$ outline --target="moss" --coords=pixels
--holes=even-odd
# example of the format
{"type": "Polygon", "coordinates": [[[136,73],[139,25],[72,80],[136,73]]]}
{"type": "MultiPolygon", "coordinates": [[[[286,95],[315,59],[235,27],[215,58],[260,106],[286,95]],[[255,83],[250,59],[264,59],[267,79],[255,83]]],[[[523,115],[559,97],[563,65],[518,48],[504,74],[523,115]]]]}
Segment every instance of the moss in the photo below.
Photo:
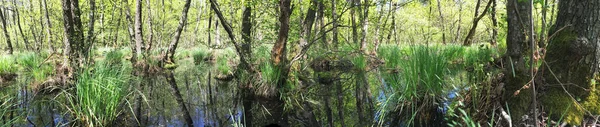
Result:
{"type": "Polygon", "coordinates": [[[581,107],[577,105],[575,101],[568,96],[564,91],[557,89],[553,89],[547,92],[546,93],[544,97],[543,95],[541,102],[544,106],[547,111],[551,113],[552,119],[558,120],[564,113],[564,120],[561,120],[573,125],[580,125],[580,123],[583,119],[583,113],[584,113],[581,107]]]}
{"type": "Polygon", "coordinates": [[[596,75],[594,79],[591,80],[590,85],[590,91],[589,95],[585,100],[582,105],[585,109],[589,111],[593,114],[600,114],[600,90],[598,90],[596,81],[600,79],[600,76],[598,76],[596,75]]]}
{"type": "MultiPolygon", "coordinates": [[[[588,110],[593,109],[598,109],[598,97],[595,88],[595,82],[592,77],[594,73],[592,68],[593,62],[585,59],[594,55],[592,54],[576,54],[579,52],[572,48],[578,37],[576,31],[569,29],[565,29],[560,33],[549,43],[547,56],[545,61],[548,61],[547,65],[542,65],[544,78],[546,79],[546,84],[556,84],[551,86],[546,86],[547,90],[540,99],[546,110],[552,114],[549,115],[558,117],[564,115],[564,121],[572,125],[579,125],[583,120],[584,112],[584,108],[588,110]],[[577,102],[570,96],[572,96],[578,101],[582,99],[586,99],[582,102],[577,102]],[[566,58],[565,54],[573,54],[566,58]],[[595,90],[589,92],[582,89],[595,90]],[[562,86],[557,84],[565,84],[567,85],[562,86]],[[578,103],[583,105],[576,104],[578,103]]],[[[560,118],[551,118],[555,120],[560,118]]]]}

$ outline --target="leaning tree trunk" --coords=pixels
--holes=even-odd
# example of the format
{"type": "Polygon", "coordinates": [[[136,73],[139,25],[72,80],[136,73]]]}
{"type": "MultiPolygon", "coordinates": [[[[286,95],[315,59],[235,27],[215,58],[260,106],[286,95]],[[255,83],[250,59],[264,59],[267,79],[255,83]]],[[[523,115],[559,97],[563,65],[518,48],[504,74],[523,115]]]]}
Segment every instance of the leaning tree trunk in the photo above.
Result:
{"type": "Polygon", "coordinates": [[[13,49],[12,44],[10,38],[10,36],[7,30],[5,16],[4,18],[4,14],[1,7],[0,10],[0,19],[2,22],[2,27],[6,41],[7,45],[7,49],[9,54],[13,54],[13,49]]]}
{"type": "Polygon", "coordinates": [[[526,64],[523,56],[525,56],[528,39],[527,35],[532,27],[529,15],[527,14],[531,13],[531,4],[526,0],[508,0],[507,3],[508,28],[507,39],[507,56],[504,61],[506,61],[505,68],[505,74],[507,77],[507,85],[505,85],[505,91],[503,96],[507,103],[511,112],[512,121],[516,122],[521,121],[521,116],[525,115],[527,112],[531,103],[531,96],[532,94],[531,89],[525,89],[521,90],[523,87],[531,78],[527,73],[526,64]],[[515,91],[520,91],[519,94],[514,94],[515,91]]]}
{"type": "Polygon", "coordinates": [[[541,102],[550,113],[551,116],[559,116],[566,110],[565,121],[573,125],[580,125],[584,115],[595,114],[600,114],[600,109],[598,95],[599,91],[592,81],[594,79],[598,80],[597,75],[599,71],[600,57],[600,48],[598,48],[600,41],[600,7],[600,1],[596,0],[560,0],[559,7],[556,23],[548,32],[552,35],[548,44],[545,62],[542,66],[542,75],[546,82],[542,87],[546,90],[544,96],[541,96],[541,102]],[[581,101],[576,101],[575,98],[582,99],[581,101]],[[572,103],[577,102],[582,104],[572,103]]]}
{"type": "MultiPolygon", "coordinates": [[[[164,63],[165,62],[172,62],[176,61],[173,59],[180,37],[180,36],[186,24],[187,20],[187,15],[190,7],[191,1],[192,0],[186,0],[186,2],[183,9],[178,28],[176,29],[174,37],[169,46],[168,50],[162,59],[164,63]]],[[[174,75],[174,71],[172,70],[167,70],[167,72],[165,76],[169,83],[171,87],[176,98],[176,100],[178,104],[181,108],[183,112],[183,116],[186,124],[190,127],[193,127],[193,121],[189,113],[189,111],[183,100],[182,96],[178,88],[174,75]]],[[[141,2],[141,0],[137,1],[141,2]]],[[[141,12],[141,8],[140,11],[138,12],[141,12]]],[[[141,15],[140,18],[138,19],[141,19],[141,15]]],[[[140,8],[142,7],[137,7],[140,8]]],[[[141,40],[141,35],[140,38],[141,40]]]]}

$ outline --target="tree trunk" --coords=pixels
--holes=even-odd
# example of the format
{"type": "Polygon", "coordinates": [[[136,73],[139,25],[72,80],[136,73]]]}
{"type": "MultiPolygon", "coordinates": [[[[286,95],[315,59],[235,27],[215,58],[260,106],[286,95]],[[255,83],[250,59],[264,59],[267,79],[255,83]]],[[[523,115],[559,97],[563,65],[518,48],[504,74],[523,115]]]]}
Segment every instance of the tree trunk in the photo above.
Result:
{"type": "Polygon", "coordinates": [[[39,18],[37,22],[40,25],[41,29],[40,35],[37,43],[39,44],[38,50],[37,48],[36,51],[40,52],[43,48],[44,37],[46,36],[43,31],[45,31],[45,27],[43,19],[44,19],[43,12],[43,5],[42,0],[39,0],[38,2],[39,8],[38,12],[39,14],[39,18]]]}
{"type": "Polygon", "coordinates": [[[444,17],[442,13],[441,2],[440,0],[437,0],[438,14],[439,12],[440,22],[441,20],[440,24],[442,28],[441,33],[442,31],[442,43],[445,44],[446,44],[446,35],[445,33],[446,31],[444,17]]]}
{"type": "Polygon", "coordinates": [[[490,43],[491,45],[496,46],[497,42],[498,34],[498,24],[496,15],[497,11],[496,6],[497,8],[497,0],[490,0],[494,3],[492,3],[490,18],[491,18],[493,27],[492,28],[492,37],[490,43]]]}
{"type": "Polygon", "coordinates": [[[148,32],[147,47],[145,49],[146,54],[144,55],[151,55],[149,54],[148,54],[152,48],[153,39],[152,18],[151,11],[151,7],[150,0],[146,0],[147,8],[147,12],[148,14],[147,19],[148,29],[147,27],[148,32]]]}
{"type": "MultiPolygon", "coordinates": [[[[463,43],[463,45],[467,46],[471,44],[473,40],[472,40],[475,34],[476,30],[477,27],[480,20],[485,16],[488,11],[487,11],[490,7],[493,0],[490,0],[487,4],[485,8],[482,10],[484,10],[481,15],[476,15],[478,14],[477,12],[479,7],[478,5],[476,8],[475,15],[472,26],[468,33],[466,38],[465,39],[463,43]]],[[[482,0],[478,0],[478,4],[479,5],[479,2],[482,0]]]]}
{"type": "Polygon", "coordinates": [[[370,4],[369,0],[364,0],[364,3],[361,5],[365,8],[362,9],[362,14],[361,18],[362,18],[361,22],[362,26],[361,41],[360,50],[365,53],[369,52],[368,51],[367,42],[367,36],[368,26],[369,22],[368,21],[370,4]]]}
{"type": "MultiPolygon", "coordinates": [[[[128,26],[128,31],[130,39],[130,46],[132,51],[132,55],[131,60],[130,58],[131,63],[135,65],[137,62],[137,57],[138,53],[136,48],[137,48],[135,37],[134,22],[132,18],[131,13],[129,6],[126,6],[125,9],[126,19],[128,26]]],[[[128,0],[124,0],[125,4],[128,5],[128,0]]],[[[116,36],[118,37],[118,33],[116,36]]]]}
{"type": "Polygon", "coordinates": [[[599,114],[600,111],[590,109],[598,109],[599,100],[591,95],[597,96],[598,92],[598,88],[592,80],[598,80],[598,76],[600,60],[600,33],[600,15],[600,1],[596,0],[560,0],[559,7],[556,23],[548,32],[557,35],[549,39],[547,54],[545,60],[546,61],[542,67],[543,76],[546,82],[543,87],[547,90],[544,96],[540,98],[542,103],[548,111],[552,113],[551,116],[567,111],[565,118],[567,118],[565,121],[572,125],[581,125],[584,115],[599,114]],[[583,101],[577,101],[573,98],[579,98],[583,101]],[[586,109],[591,112],[584,112],[582,109],[586,109]],[[560,86],[545,84],[561,84],[560,86]],[[572,103],[577,102],[582,103],[582,105],[572,103]],[[569,109],[567,105],[572,105],[569,109]]]}
{"type": "Polygon", "coordinates": [[[47,1],[45,0],[43,0],[44,8],[45,12],[44,16],[45,14],[46,21],[45,19],[48,29],[46,29],[48,39],[47,37],[47,43],[49,46],[51,51],[55,51],[55,48],[53,44],[52,45],[53,39],[52,28],[52,24],[49,17],[49,13],[47,5],[47,1]]]}
{"type": "MultiPolygon", "coordinates": [[[[252,40],[252,36],[251,38],[252,32],[252,1],[246,1],[244,4],[245,8],[243,12],[242,25],[242,36],[243,40],[242,47],[242,52],[246,57],[250,57],[252,52],[251,50],[252,40]]],[[[254,100],[254,96],[255,96],[252,88],[252,84],[251,80],[245,80],[243,81],[243,85],[241,89],[243,95],[243,102],[244,116],[242,121],[244,125],[248,127],[252,127],[253,125],[253,119],[252,108],[254,100]]],[[[235,71],[239,73],[243,71],[248,68],[241,68],[242,66],[241,65],[238,71],[235,71]]]]}
{"type": "MultiPolygon", "coordinates": [[[[89,18],[88,30],[88,34],[86,39],[86,43],[90,44],[88,45],[90,46],[85,48],[91,48],[94,44],[94,37],[95,39],[94,30],[95,19],[96,7],[95,0],[89,0],[90,7],[89,18]]],[[[89,50],[91,49],[87,49],[85,50],[89,50]]]]}
{"type": "Polygon", "coordinates": [[[4,16],[4,14],[2,10],[2,8],[0,8],[0,19],[2,22],[2,27],[6,41],[7,45],[7,50],[9,54],[13,54],[13,49],[12,44],[10,38],[10,36],[7,30],[6,24],[6,20],[4,16]]]}
{"type": "Polygon", "coordinates": [[[531,97],[532,93],[532,89],[525,89],[521,90],[524,84],[525,84],[530,80],[530,76],[528,76],[524,57],[527,45],[528,39],[527,35],[529,30],[532,28],[529,15],[531,12],[531,6],[527,1],[513,0],[507,0],[507,6],[508,30],[507,37],[507,56],[505,60],[507,64],[505,64],[506,68],[505,73],[507,77],[507,85],[505,85],[505,91],[503,96],[506,101],[511,112],[512,121],[516,122],[520,122],[521,116],[526,114],[532,102],[531,97]],[[515,95],[515,91],[519,91],[519,94],[515,95]]]}
{"type": "Polygon", "coordinates": [[[337,26],[338,28],[338,24],[337,20],[338,20],[336,12],[336,0],[332,0],[332,14],[333,24],[332,22],[333,26],[332,31],[333,37],[332,41],[334,42],[332,42],[334,45],[334,49],[335,47],[337,51],[338,45],[338,31],[337,26]]]}
{"type": "MultiPolygon", "coordinates": [[[[136,0],[136,10],[134,20],[134,29],[135,35],[134,33],[135,41],[135,48],[137,55],[134,55],[138,57],[142,54],[143,39],[142,22],[142,0],[136,0]]],[[[177,34],[176,37],[177,38],[178,38],[177,34]]]]}
{"type": "Polygon", "coordinates": [[[16,21],[18,29],[22,39],[23,39],[25,47],[26,50],[30,50],[30,45],[28,41],[27,37],[24,33],[22,29],[20,17],[20,13],[18,8],[20,8],[16,5],[18,5],[16,1],[17,0],[13,0],[14,9],[16,16],[16,21]]]}
{"type": "MultiPolygon", "coordinates": [[[[278,69],[280,76],[276,84],[276,90],[283,91],[285,92],[284,87],[286,83],[290,67],[288,64],[289,60],[287,58],[287,51],[286,49],[290,26],[289,27],[290,16],[292,12],[291,7],[291,0],[279,0],[279,19],[280,25],[277,39],[271,51],[271,63],[278,69]]],[[[275,114],[271,116],[279,125],[284,126],[288,126],[287,116],[283,114],[284,102],[280,97],[279,99],[279,93],[277,96],[273,97],[273,101],[275,105],[273,106],[275,114]]]]}
{"type": "Polygon", "coordinates": [[[175,62],[174,57],[177,46],[182,32],[187,23],[187,15],[190,5],[191,1],[190,0],[186,0],[182,14],[179,24],[179,25],[175,32],[174,37],[170,44],[168,48],[168,53],[164,55],[166,57],[162,59],[165,61],[175,62]],[[167,57],[168,55],[168,59],[167,57]]]}
{"type": "Polygon", "coordinates": [[[80,17],[81,12],[80,12],[78,0],[62,0],[63,16],[63,21],[65,36],[64,44],[65,42],[65,48],[64,52],[65,56],[68,56],[68,65],[74,68],[72,70],[78,71],[79,67],[81,67],[85,58],[85,48],[86,44],[83,41],[84,37],[83,36],[83,29],[80,17]]]}

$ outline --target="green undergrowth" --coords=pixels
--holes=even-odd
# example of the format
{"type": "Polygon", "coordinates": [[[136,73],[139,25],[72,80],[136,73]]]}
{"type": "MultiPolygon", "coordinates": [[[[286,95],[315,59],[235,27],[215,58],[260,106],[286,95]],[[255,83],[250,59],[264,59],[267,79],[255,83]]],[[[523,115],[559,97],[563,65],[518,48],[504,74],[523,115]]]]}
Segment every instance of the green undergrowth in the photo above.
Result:
{"type": "Polygon", "coordinates": [[[15,61],[12,55],[2,55],[4,56],[0,56],[0,73],[16,73],[18,69],[16,65],[15,61]]]}
{"type": "MultiPolygon", "coordinates": [[[[380,118],[393,117],[385,114],[387,112],[401,111],[399,117],[405,125],[422,124],[413,122],[427,120],[427,110],[420,110],[419,107],[433,107],[438,106],[451,90],[455,90],[457,85],[461,88],[467,88],[488,80],[491,74],[492,65],[490,65],[499,54],[498,50],[492,48],[486,45],[476,45],[467,47],[456,45],[382,45],[378,52],[379,56],[386,64],[380,67],[380,72],[383,78],[384,85],[392,89],[391,94],[384,104],[380,108],[380,118]],[[468,78],[470,82],[456,82],[456,79],[461,79],[468,78]],[[475,71],[476,74],[471,75],[469,71],[475,71]],[[464,74],[465,72],[470,74],[464,74]]],[[[472,88],[482,92],[486,89],[476,88],[472,88]]]]}
{"type": "Polygon", "coordinates": [[[105,55],[106,59],[96,62],[95,64],[84,69],[77,79],[76,86],[76,94],[74,95],[69,94],[67,105],[77,122],[83,126],[106,126],[110,125],[112,121],[116,119],[118,114],[120,113],[118,109],[120,104],[124,102],[124,98],[126,94],[126,87],[130,78],[129,71],[131,71],[129,66],[125,66],[123,59],[124,55],[120,52],[116,51],[110,51],[105,55]]]}

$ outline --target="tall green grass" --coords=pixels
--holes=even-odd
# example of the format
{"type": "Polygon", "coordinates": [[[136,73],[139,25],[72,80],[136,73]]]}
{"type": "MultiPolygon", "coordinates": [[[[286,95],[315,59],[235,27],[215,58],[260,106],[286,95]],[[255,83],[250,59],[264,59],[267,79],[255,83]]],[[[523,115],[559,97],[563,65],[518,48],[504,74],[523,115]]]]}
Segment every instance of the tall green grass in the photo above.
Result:
{"type": "Polygon", "coordinates": [[[16,73],[18,69],[15,64],[15,61],[13,57],[12,56],[2,55],[4,56],[0,56],[0,73],[16,73]]]}
{"type": "Polygon", "coordinates": [[[47,55],[42,53],[28,52],[22,52],[24,53],[20,53],[16,54],[16,62],[19,66],[21,68],[21,72],[22,72],[28,75],[32,76],[35,82],[42,82],[46,80],[52,73],[54,69],[54,67],[48,63],[44,63],[47,55]]]}
{"type": "MultiPolygon", "coordinates": [[[[388,100],[386,100],[386,104],[381,107],[380,111],[396,111],[400,111],[402,118],[403,124],[412,125],[417,116],[418,112],[422,111],[418,107],[431,107],[440,100],[446,88],[445,78],[452,70],[448,69],[450,59],[458,57],[457,53],[460,53],[461,49],[456,47],[447,49],[443,47],[418,45],[413,45],[402,48],[398,46],[387,46],[380,48],[379,54],[385,62],[381,72],[387,87],[392,88],[392,94],[388,100]]],[[[384,112],[380,115],[386,115],[384,112]]],[[[387,116],[379,116],[383,118],[387,116]]]]}
{"type": "Polygon", "coordinates": [[[107,53],[105,60],[97,62],[94,66],[86,69],[81,73],[77,79],[76,87],[76,96],[71,97],[68,102],[68,107],[78,121],[85,126],[106,126],[116,119],[116,118],[119,113],[118,108],[119,104],[123,102],[126,94],[126,84],[130,77],[127,67],[121,64],[123,56],[120,52],[114,51],[107,53]]]}

